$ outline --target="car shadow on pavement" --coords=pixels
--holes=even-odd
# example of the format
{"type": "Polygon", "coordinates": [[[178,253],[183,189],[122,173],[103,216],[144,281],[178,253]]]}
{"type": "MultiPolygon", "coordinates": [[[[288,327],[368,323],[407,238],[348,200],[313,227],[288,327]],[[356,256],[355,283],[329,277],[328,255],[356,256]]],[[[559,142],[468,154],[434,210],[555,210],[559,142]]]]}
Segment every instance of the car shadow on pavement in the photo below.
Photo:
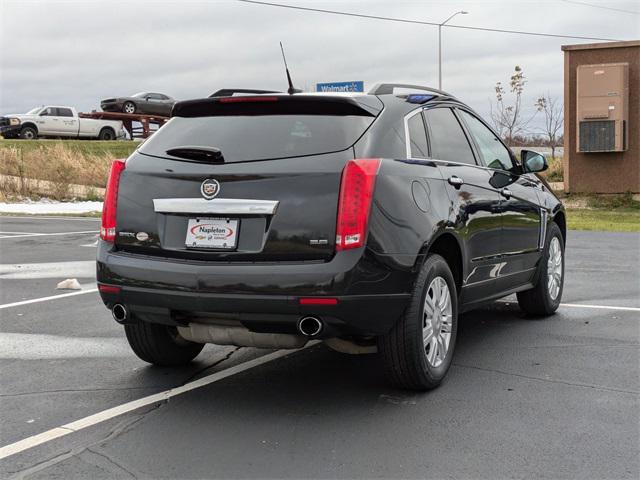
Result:
{"type": "MultiPolygon", "coordinates": [[[[460,316],[458,344],[452,367],[442,386],[427,393],[394,389],[385,379],[380,358],[376,355],[353,356],[340,354],[320,344],[174,397],[153,409],[138,414],[138,419],[128,429],[108,436],[74,461],[94,465],[93,451],[137,477],[168,478],[383,478],[454,477],[496,478],[505,474],[504,467],[489,458],[509,458],[509,473],[527,477],[535,476],[542,461],[548,461],[551,448],[560,473],[573,450],[572,439],[586,428],[604,441],[595,443],[570,462],[577,479],[598,468],[596,451],[606,448],[608,455],[619,451],[619,444],[610,440],[621,436],[632,445],[635,429],[619,421],[631,409],[626,398],[609,391],[584,388],[535,376],[530,370],[545,368],[536,364],[538,356],[550,355],[546,349],[550,339],[564,340],[564,328],[574,328],[561,313],[547,319],[546,323],[529,320],[514,305],[503,302],[460,316]],[[585,392],[593,398],[585,404],[585,392]],[[557,440],[551,447],[548,435],[557,440]]],[[[59,475],[77,473],[78,466],[69,460],[46,472],[59,475]]],[[[585,361],[577,357],[575,368],[584,369],[585,361]]],[[[630,458],[630,448],[622,453],[630,458]]]]}
{"type": "MultiPolygon", "coordinates": [[[[367,396],[373,391],[391,395],[398,394],[406,395],[408,392],[391,387],[385,378],[382,361],[379,355],[350,355],[336,352],[322,344],[303,351],[294,353],[284,358],[233,376],[209,387],[214,389],[225,388],[229,385],[244,385],[249,388],[257,388],[256,395],[262,385],[266,391],[282,389],[292,396],[303,395],[310,387],[326,389],[330,391],[360,391],[367,396]]],[[[518,327],[527,328],[531,326],[531,319],[527,317],[518,309],[517,305],[500,302],[481,309],[459,316],[458,337],[454,361],[465,358],[468,351],[477,348],[482,348],[482,341],[492,343],[491,338],[496,336],[503,337],[507,331],[517,336],[518,327]]],[[[166,370],[150,366],[145,372],[154,376],[161,374],[166,370]]],[[[342,409],[344,405],[338,395],[336,407],[342,409]]],[[[241,357],[243,348],[233,354],[241,357]]],[[[452,370],[448,375],[456,375],[452,370]]]]}

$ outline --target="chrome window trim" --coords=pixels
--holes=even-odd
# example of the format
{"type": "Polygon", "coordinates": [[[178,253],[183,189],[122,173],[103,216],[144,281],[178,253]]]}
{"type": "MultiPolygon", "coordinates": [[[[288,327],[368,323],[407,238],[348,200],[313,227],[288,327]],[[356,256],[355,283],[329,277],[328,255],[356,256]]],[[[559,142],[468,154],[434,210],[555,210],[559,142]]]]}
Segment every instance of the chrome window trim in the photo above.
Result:
{"type": "Polygon", "coordinates": [[[436,163],[447,164],[465,166],[477,168],[485,170],[492,172],[501,172],[509,175],[518,176],[529,175],[524,173],[520,174],[516,174],[512,172],[505,170],[496,169],[484,166],[484,165],[471,164],[433,158],[418,158],[408,157],[407,160],[423,161],[438,162],[436,163]]]}
{"type": "MultiPolygon", "coordinates": [[[[408,121],[414,116],[422,113],[423,108],[418,108],[404,116],[405,145],[407,159],[413,159],[411,151],[409,130],[408,121]]],[[[423,160],[428,160],[428,158],[417,158],[423,160]]],[[[424,135],[427,135],[426,130],[424,135]]],[[[428,142],[428,136],[427,139],[428,142]]]]}
{"type": "Polygon", "coordinates": [[[232,215],[260,214],[273,215],[276,211],[279,201],[270,200],[236,199],[216,198],[211,200],[207,200],[203,198],[165,198],[163,199],[153,199],[154,211],[158,213],[190,213],[199,214],[232,215]]]}

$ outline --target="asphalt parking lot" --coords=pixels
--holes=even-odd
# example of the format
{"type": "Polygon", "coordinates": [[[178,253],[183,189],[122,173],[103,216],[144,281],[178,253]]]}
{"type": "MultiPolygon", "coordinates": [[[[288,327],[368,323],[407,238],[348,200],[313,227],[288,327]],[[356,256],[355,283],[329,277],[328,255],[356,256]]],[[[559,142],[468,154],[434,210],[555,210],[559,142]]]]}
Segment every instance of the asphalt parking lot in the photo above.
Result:
{"type": "Polygon", "coordinates": [[[207,346],[191,368],[167,369],[147,366],[130,352],[121,327],[114,322],[96,294],[93,262],[98,219],[0,218],[0,478],[582,478],[639,478],[640,412],[640,234],[569,232],[564,302],[556,316],[543,320],[526,319],[510,298],[461,317],[455,361],[443,386],[423,395],[387,387],[376,356],[345,356],[318,345],[291,354],[242,348],[207,346]],[[76,277],[84,289],[78,292],[56,291],[56,284],[67,277],[76,277]],[[187,384],[183,394],[175,390],[156,400],[130,405],[132,401],[187,384]]]}

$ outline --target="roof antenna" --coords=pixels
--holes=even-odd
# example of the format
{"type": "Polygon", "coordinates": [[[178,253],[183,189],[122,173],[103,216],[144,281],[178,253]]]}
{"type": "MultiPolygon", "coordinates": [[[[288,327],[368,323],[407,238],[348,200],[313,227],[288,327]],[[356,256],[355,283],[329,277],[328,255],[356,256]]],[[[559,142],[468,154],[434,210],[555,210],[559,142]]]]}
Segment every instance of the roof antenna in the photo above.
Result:
{"type": "Polygon", "coordinates": [[[283,47],[281,40],[280,42],[280,46],[285,66],[288,84],[288,89],[287,91],[289,95],[291,95],[295,93],[301,93],[302,91],[303,90],[297,89],[293,86],[293,85],[289,70],[288,69],[287,63],[284,50],[283,47]]]}

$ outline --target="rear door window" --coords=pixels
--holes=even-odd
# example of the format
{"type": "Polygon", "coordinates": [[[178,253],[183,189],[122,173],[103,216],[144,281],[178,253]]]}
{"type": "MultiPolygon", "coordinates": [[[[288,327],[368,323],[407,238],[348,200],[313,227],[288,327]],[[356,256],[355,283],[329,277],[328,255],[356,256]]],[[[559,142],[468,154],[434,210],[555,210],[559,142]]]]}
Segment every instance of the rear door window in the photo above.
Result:
{"type": "Polygon", "coordinates": [[[189,146],[214,147],[221,150],[225,163],[256,160],[275,159],[315,155],[345,150],[353,145],[373,121],[375,117],[352,115],[297,115],[255,115],[192,117],[174,117],[141,146],[140,152],[149,155],[167,157],[166,151],[181,146],[189,146]]]}
{"type": "Polygon", "coordinates": [[[59,107],[57,109],[57,115],[63,117],[73,117],[72,109],[59,107]]]}
{"type": "Polygon", "coordinates": [[[451,109],[447,108],[434,108],[425,110],[425,114],[430,134],[429,138],[431,147],[432,157],[435,159],[467,164],[476,165],[475,157],[465,134],[460,124],[451,109]]]}

